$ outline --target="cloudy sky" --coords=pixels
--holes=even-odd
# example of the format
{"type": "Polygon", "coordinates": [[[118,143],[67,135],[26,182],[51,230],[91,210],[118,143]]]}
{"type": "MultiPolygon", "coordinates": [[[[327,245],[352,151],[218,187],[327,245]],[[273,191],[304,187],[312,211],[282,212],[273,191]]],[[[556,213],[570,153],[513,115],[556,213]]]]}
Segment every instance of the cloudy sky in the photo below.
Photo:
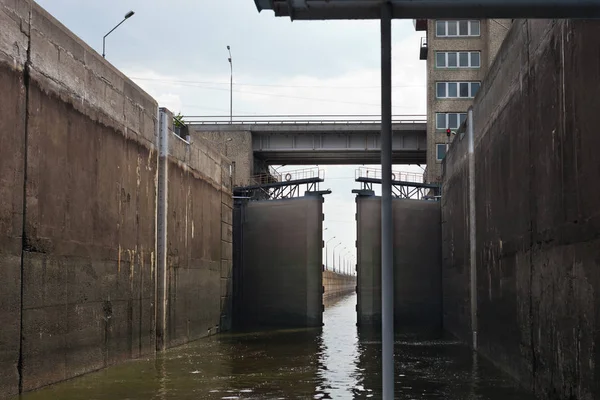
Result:
{"type": "MultiPolygon", "coordinates": [[[[380,115],[380,49],[378,21],[291,21],[286,18],[275,18],[271,12],[258,13],[252,0],[37,0],[43,7],[101,54],[103,35],[119,22],[127,11],[134,10],[135,14],[106,39],[106,58],[155,98],[160,105],[187,116],[221,116],[229,114],[229,66],[226,45],[231,46],[234,74],[233,115],[361,114],[380,115]]],[[[397,115],[422,115],[426,113],[425,62],[419,60],[419,44],[424,32],[415,32],[411,20],[393,22],[393,113],[397,115]]],[[[355,205],[351,189],[356,188],[354,173],[357,166],[324,166],[326,182],[321,185],[323,189],[332,189],[325,202],[325,240],[337,236],[329,245],[339,242],[354,253],[355,228],[354,221],[355,205]]],[[[423,171],[418,166],[393,166],[398,171],[423,171]]],[[[284,166],[281,171],[298,169],[292,166],[284,166]]]]}

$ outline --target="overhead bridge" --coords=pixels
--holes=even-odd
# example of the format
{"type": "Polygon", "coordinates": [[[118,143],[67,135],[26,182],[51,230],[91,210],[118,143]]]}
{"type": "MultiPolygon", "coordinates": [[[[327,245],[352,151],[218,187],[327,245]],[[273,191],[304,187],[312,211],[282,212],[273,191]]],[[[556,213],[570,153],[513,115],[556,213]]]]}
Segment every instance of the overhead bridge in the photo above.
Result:
{"type": "MultiPolygon", "coordinates": [[[[381,121],[377,116],[351,116],[330,115],[328,116],[285,116],[237,117],[232,121],[207,117],[185,117],[189,130],[197,132],[229,132],[233,135],[237,132],[251,132],[254,157],[270,164],[324,165],[329,164],[380,164],[380,143],[381,121]]],[[[426,117],[422,115],[393,116],[392,161],[396,164],[426,164],[426,117]]]]}

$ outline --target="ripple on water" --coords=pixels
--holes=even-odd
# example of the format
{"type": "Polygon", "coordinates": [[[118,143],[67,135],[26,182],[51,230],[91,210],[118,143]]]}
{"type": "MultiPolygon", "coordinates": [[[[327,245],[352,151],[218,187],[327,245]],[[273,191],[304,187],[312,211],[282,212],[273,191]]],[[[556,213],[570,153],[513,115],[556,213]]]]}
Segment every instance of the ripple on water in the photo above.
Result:
{"type": "MultiPolygon", "coordinates": [[[[238,334],[226,334],[205,339],[158,354],[156,359],[129,362],[24,395],[21,400],[80,400],[112,400],[119,399],[139,400],[296,399],[381,399],[381,365],[380,356],[381,340],[376,333],[358,332],[356,326],[356,296],[352,295],[325,310],[323,329],[284,330],[238,334]]],[[[511,381],[454,339],[423,337],[401,334],[396,337],[395,346],[396,380],[396,397],[403,400],[440,399],[465,400],[533,400],[531,396],[517,389],[511,381]]]]}

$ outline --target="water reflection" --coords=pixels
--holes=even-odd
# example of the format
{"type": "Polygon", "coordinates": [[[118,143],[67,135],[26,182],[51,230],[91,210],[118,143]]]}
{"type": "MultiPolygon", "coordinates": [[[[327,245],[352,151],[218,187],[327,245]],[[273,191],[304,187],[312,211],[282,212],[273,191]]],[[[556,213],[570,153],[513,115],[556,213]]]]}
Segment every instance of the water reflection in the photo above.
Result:
{"type": "MultiPolygon", "coordinates": [[[[325,312],[325,325],[322,329],[290,330],[224,335],[203,340],[159,354],[156,359],[132,361],[21,396],[26,400],[49,399],[132,400],[161,399],[377,399],[381,398],[380,357],[381,336],[376,332],[362,329],[358,332],[355,323],[355,296],[350,296],[330,306],[325,312]]],[[[404,399],[503,400],[507,399],[524,400],[533,398],[515,388],[511,381],[456,341],[421,335],[416,337],[407,333],[396,336],[396,399],[404,399]]]]}

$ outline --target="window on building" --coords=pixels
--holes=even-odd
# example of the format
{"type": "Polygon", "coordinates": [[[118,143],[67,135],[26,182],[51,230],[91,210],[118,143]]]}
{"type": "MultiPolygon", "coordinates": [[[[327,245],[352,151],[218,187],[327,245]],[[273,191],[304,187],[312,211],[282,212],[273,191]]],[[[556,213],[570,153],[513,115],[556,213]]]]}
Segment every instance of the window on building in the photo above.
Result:
{"type": "Polygon", "coordinates": [[[436,20],[436,36],[445,36],[446,32],[446,21],[442,21],[438,20],[437,22],[436,20]]]}
{"type": "Polygon", "coordinates": [[[467,114],[465,113],[436,113],[436,129],[440,130],[453,129],[458,129],[462,123],[466,120],[467,114]]]}
{"type": "Polygon", "coordinates": [[[480,68],[480,52],[476,51],[471,52],[436,52],[436,68],[480,68]]]}
{"type": "Polygon", "coordinates": [[[437,98],[474,98],[480,86],[480,82],[436,82],[436,92],[437,98]]]}
{"type": "Polygon", "coordinates": [[[457,37],[480,36],[480,20],[436,20],[436,36],[441,37],[457,37]]]}
{"type": "Polygon", "coordinates": [[[446,53],[442,52],[437,52],[436,55],[436,67],[441,68],[445,67],[447,66],[446,57],[446,53]]]}
{"type": "Polygon", "coordinates": [[[436,144],[436,159],[437,161],[441,161],[445,158],[447,150],[447,144],[436,144]]]}

